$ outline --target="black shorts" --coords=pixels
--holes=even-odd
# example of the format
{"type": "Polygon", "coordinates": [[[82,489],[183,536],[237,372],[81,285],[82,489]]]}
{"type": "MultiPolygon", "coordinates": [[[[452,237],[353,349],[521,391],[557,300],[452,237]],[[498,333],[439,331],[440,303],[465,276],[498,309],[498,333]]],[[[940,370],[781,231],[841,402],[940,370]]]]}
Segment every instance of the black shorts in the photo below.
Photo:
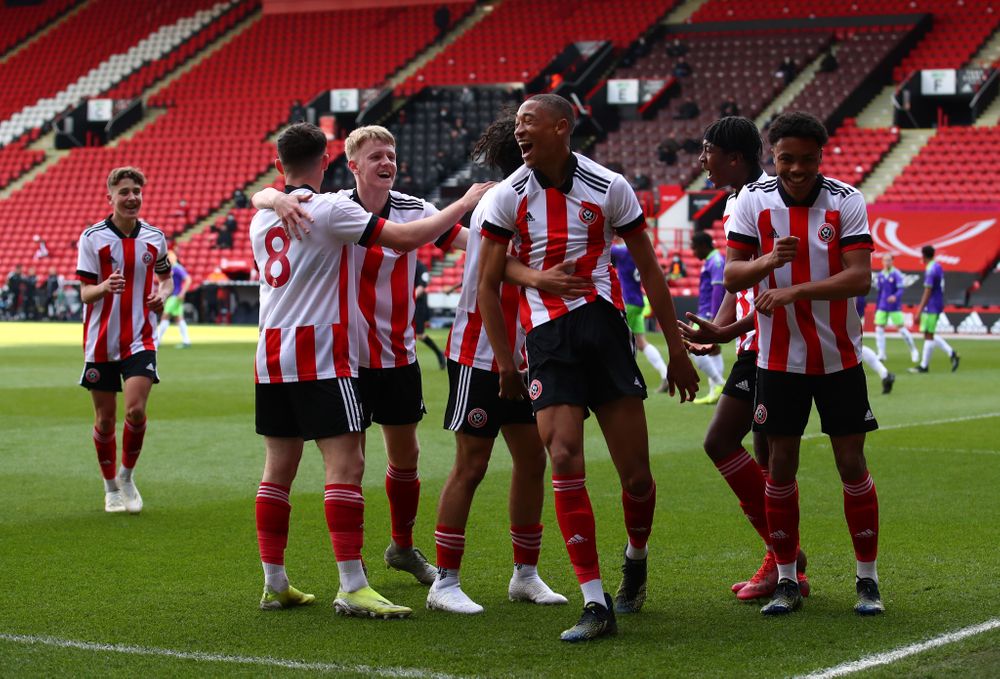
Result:
{"type": "Polygon", "coordinates": [[[430,318],[430,312],[428,304],[426,300],[426,295],[415,302],[414,313],[414,329],[417,336],[425,334],[426,325],[430,318]]]}
{"type": "Polygon", "coordinates": [[[336,378],[312,381],[272,384],[255,384],[256,433],[265,436],[311,440],[332,437],[352,432],[363,432],[366,426],[356,378],[336,378]]]}
{"type": "Polygon", "coordinates": [[[776,435],[801,436],[807,424],[814,399],[821,419],[821,431],[830,436],[844,436],[877,430],[878,425],[870,407],[865,376],[862,366],[858,365],[849,369],[825,375],[810,375],[758,369],[753,430],[776,435]]]}
{"type": "Polygon", "coordinates": [[[359,368],[359,385],[368,425],[373,421],[383,425],[402,425],[418,423],[426,412],[422,394],[422,382],[419,364],[415,362],[406,366],[395,368],[359,368]]]}
{"type": "Polygon", "coordinates": [[[150,378],[154,384],[159,382],[156,366],[156,351],[146,350],[135,353],[121,361],[101,362],[86,362],[79,384],[89,390],[112,392],[122,392],[122,381],[131,377],[140,376],[150,378]]]}
{"type": "Polygon", "coordinates": [[[733,364],[722,393],[726,396],[753,403],[756,386],[757,368],[757,351],[743,351],[738,354],[737,359],[733,364]]]}
{"type": "Polygon", "coordinates": [[[529,367],[529,392],[535,412],[552,405],[571,404],[593,409],[622,397],[635,396],[645,399],[647,395],[646,385],[635,361],[635,343],[622,312],[602,298],[594,301],[534,328],[527,336],[526,344],[529,367]]]}
{"type": "Polygon", "coordinates": [[[503,426],[509,424],[535,424],[535,417],[530,402],[501,399],[499,395],[499,373],[459,364],[449,359],[447,364],[449,379],[449,396],[444,421],[444,429],[479,437],[495,439],[503,426]]]}

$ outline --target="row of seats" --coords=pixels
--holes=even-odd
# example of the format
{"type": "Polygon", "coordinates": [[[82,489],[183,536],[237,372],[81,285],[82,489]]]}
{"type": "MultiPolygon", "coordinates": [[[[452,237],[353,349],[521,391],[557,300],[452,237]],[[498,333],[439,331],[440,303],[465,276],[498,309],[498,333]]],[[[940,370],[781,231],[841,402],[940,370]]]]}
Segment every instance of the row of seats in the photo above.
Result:
{"type": "Polygon", "coordinates": [[[0,55],[4,54],[32,35],[43,29],[48,24],[67,12],[74,6],[79,4],[81,0],[48,0],[37,4],[27,5],[10,5],[5,2],[0,7],[0,55]]]}
{"type": "Polygon", "coordinates": [[[28,149],[28,145],[33,139],[30,135],[19,140],[0,148],[0,188],[5,187],[14,180],[45,159],[45,151],[28,149]]]}
{"type": "Polygon", "coordinates": [[[527,81],[534,77],[571,42],[590,40],[612,40],[618,49],[627,46],[676,4],[676,0],[645,0],[629,3],[628,8],[599,0],[550,0],[546,2],[531,0],[504,0],[491,12],[402,84],[398,91],[405,96],[415,93],[427,85],[467,85],[527,81]]]}

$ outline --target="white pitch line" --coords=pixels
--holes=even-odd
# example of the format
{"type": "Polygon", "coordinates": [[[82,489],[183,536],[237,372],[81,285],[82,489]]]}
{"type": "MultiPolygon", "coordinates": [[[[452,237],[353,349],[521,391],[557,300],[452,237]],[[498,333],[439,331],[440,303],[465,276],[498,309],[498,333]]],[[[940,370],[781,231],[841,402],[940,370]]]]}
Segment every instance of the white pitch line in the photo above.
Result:
{"type": "Polygon", "coordinates": [[[0,633],[0,641],[31,645],[42,645],[99,652],[118,653],[122,654],[165,657],[173,659],[260,666],[316,672],[340,673],[349,672],[360,674],[394,678],[405,677],[436,679],[457,679],[455,676],[416,668],[396,667],[383,667],[355,664],[309,662],[283,659],[266,656],[260,657],[218,654],[203,652],[189,652],[160,648],[128,645],[85,642],[46,636],[20,635],[0,633]]]}
{"type": "Polygon", "coordinates": [[[801,679],[825,679],[842,676],[869,669],[878,666],[890,664],[903,658],[934,648],[957,642],[962,640],[1000,627],[1000,618],[995,618],[982,623],[938,636],[926,641],[906,646],[887,652],[867,656],[856,661],[845,663],[829,668],[815,671],[806,675],[801,675],[801,679]]]}
{"type": "MultiPolygon", "coordinates": [[[[882,431],[904,429],[922,426],[928,426],[953,423],[976,420],[1000,417],[1000,412],[992,412],[966,416],[900,424],[880,426],[878,431],[882,431]]],[[[828,435],[819,432],[802,435],[803,440],[809,439],[824,438],[828,435]]]]}

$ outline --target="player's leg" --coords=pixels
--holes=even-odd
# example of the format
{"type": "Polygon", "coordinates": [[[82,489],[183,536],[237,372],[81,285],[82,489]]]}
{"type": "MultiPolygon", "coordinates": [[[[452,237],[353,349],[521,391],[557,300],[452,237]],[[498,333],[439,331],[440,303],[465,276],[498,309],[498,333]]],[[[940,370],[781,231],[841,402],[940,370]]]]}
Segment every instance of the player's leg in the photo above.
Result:
{"type": "Polygon", "coordinates": [[[105,488],[105,512],[117,513],[126,511],[123,497],[116,476],[116,465],[117,447],[115,434],[117,398],[116,392],[91,389],[90,391],[95,413],[94,427],[92,431],[92,436],[105,488]]]}
{"type": "Polygon", "coordinates": [[[626,322],[634,337],[636,349],[642,353],[658,374],[661,382],[659,391],[665,388],[664,382],[667,376],[667,367],[657,347],[647,341],[645,335],[644,316],[644,310],[643,306],[626,304],[626,322]]]}
{"type": "Polygon", "coordinates": [[[916,368],[912,368],[910,372],[924,373],[928,372],[930,360],[936,345],[935,338],[935,332],[939,315],[935,314],[922,313],[920,317],[920,329],[924,336],[924,341],[921,354],[921,359],[919,364],[916,368]]]}
{"type": "Polygon", "coordinates": [[[858,366],[851,369],[825,376],[826,387],[817,394],[816,402],[821,418],[823,432],[830,436],[838,471],[843,485],[844,511],[857,559],[856,574],[858,602],[854,609],[861,615],[881,614],[883,608],[879,597],[876,564],[879,527],[879,512],[877,492],[866,462],[864,446],[866,432],[876,430],[878,426],[867,398],[867,389],[864,372],[858,366]]]}
{"type": "MultiPolygon", "coordinates": [[[[568,601],[563,595],[553,592],[538,574],[537,568],[543,532],[541,517],[543,503],[546,462],[546,453],[534,422],[513,422],[503,426],[501,430],[511,454],[513,465],[508,503],[511,535],[514,557],[514,570],[508,588],[508,595],[511,601],[527,601],[539,604],[564,604],[568,601]]],[[[512,408],[527,404],[512,404],[512,408]]],[[[530,405],[526,410],[530,415],[530,405]]]]}
{"type": "Polygon", "coordinates": [[[862,345],[862,361],[878,375],[882,383],[882,393],[887,394],[891,392],[895,379],[895,375],[888,370],[876,354],[868,346],[862,345]]]}
{"type": "Polygon", "coordinates": [[[436,578],[429,591],[427,601],[427,608],[457,613],[475,614],[483,612],[483,607],[473,601],[460,589],[460,569],[465,547],[465,529],[471,504],[475,491],[485,475],[495,438],[472,435],[457,431],[456,436],[456,457],[452,468],[442,490],[438,506],[437,524],[435,535],[438,568],[436,578]]]}
{"type": "Polygon", "coordinates": [[[188,326],[184,317],[183,304],[184,303],[180,302],[177,318],[177,322],[182,342],[181,347],[186,348],[191,346],[188,326]]]}
{"type": "Polygon", "coordinates": [[[158,327],[157,334],[158,342],[162,343],[166,332],[170,325],[172,321],[172,316],[165,314],[164,315],[158,327]]]}
{"type": "Polygon", "coordinates": [[[596,408],[596,414],[622,486],[622,502],[628,538],[623,569],[623,580],[615,596],[615,611],[619,613],[636,613],[641,609],[646,597],[648,541],[650,535],[656,500],[656,488],[649,465],[648,436],[646,420],[641,398],[632,395],[604,403],[596,408]]]}
{"type": "Polygon", "coordinates": [[[888,313],[881,310],[876,310],[874,319],[876,340],[877,354],[880,361],[886,361],[886,336],[885,331],[888,318],[888,313]]]}
{"type": "Polygon", "coordinates": [[[918,363],[920,355],[916,347],[914,338],[912,334],[906,326],[902,311],[897,311],[889,313],[889,322],[898,328],[899,334],[906,344],[910,353],[912,363],[918,363]]]}
{"type": "Polygon", "coordinates": [[[259,551],[265,580],[260,606],[264,610],[275,610],[310,604],[316,600],[313,595],[303,593],[290,585],[285,567],[284,555],[288,539],[291,507],[289,494],[303,452],[303,439],[295,437],[281,437],[265,436],[265,465],[255,502],[255,516],[259,551]]]}
{"type": "Polygon", "coordinates": [[[718,399],[721,395],[725,379],[722,374],[720,367],[721,361],[721,354],[719,354],[718,359],[713,355],[693,356],[692,358],[696,367],[708,377],[709,383],[709,389],[706,395],[695,399],[692,403],[709,405],[717,403],[718,399]]]}
{"type": "Polygon", "coordinates": [[[143,506],[143,500],[134,482],[133,473],[143,445],[147,422],[146,411],[149,396],[152,386],[159,381],[156,366],[156,353],[152,351],[141,351],[122,361],[122,373],[124,378],[125,420],[123,430],[122,461],[118,473],[118,480],[127,510],[131,513],[139,513],[143,506]]]}

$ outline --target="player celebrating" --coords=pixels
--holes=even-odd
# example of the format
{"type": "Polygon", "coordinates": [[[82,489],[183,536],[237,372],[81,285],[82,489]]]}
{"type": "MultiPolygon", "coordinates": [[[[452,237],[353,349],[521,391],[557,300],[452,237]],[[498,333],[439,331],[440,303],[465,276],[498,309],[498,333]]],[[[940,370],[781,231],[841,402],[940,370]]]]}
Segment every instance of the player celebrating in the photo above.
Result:
{"type": "MultiPolygon", "coordinates": [[[[704,231],[693,233],[691,240],[692,251],[703,263],[699,281],[699,297],[698,316],[705,318],[715,318],[725,294],[723,279],[725,260],[715,247],[711,235],[704,231]]],[[[723,361],[720,348],[716,346],[707,354],[694,356],[695,365],[709,377],[709,394],[694,400],[695,404],[713,405],[718,402],[722,394],[725,381],[723,377],[723,361]]]]}
{"type": "Polygon", "coordinates": [[[184,298],[190,287],[192,279],[187,271],[179,262],[175,251],[171,250],[167,254],[172,267],[173,292],[164,304],[163,317],[158,328],[158,341],[162,342],[164,336],[171,323],[176,320],[182,341],[178,348],[189,348],[191,345],[189,337],[187,324],[184,318],[184,298]]]}
{"type": "Polygon", "coordinates": [[[856,554],[857,614],[868,615],[882,612],[876,565],[878,534],[878,500],[864,454],[865,433],[878,427],[868,401],[864,372],[860,365],[861,327],[858,314],[850,309],[850,298],[868,293],[871,283],[871,240],[864,197],[854,188],[819,174],[822,149],[829,136],[821,122],[807,114],[795,112],[780,115],[769,128],[769,141],[773,145],[777,177],[745,186],[739,195],[728,234],[729,258],[725,271],[725,286],[732,292],[757,285],[758,371],[754,428],[767,434],[770,454],[765,503],[769,534],[775,553],[779,579],[773,599],[760,610],[765,615],[787,614],[801,606],[802,598],[795,572],[798,549],[799,505],[796,478],[801,437],[815,399],[824,431],[830,438],[844,490],[844,510],[856,554]]]}
{"type": "Polygon", "coordinates": [[[597,555],[594,517],[587,492],[583,451],[583,422],[589,408],[596,413],[621,481],[627,536],[623,583],[616,594],[615,611],[638,612],[645,598],[647,545],[655,504],[655,486],[649,467],[647,427],[642,402],[646,392],[627,325],[613,304],[609,249],[614,232],[625,238],[668,344],[670,361],[667,378],[671,393],[679,387],[682,402],[693,398],[698,380],[677,328],[673,305],[651,243],[644,235],[645,220],[634,193],[623,177],[570,150],[570,138],[576,116],[570,104],[559,95],[543,94],[530,97],[518,108],[515,134],[525,165],[500,184],[484,215],[478,279],[478,304],[497,363],[502,399],[532,398],[539,432],[552,460],[556,515],[586,603],[579,622],[560,636],[566,642],[584,641],[617,632],[612,600],[603,590],[597,555]],[[545,270],[567,261],[576,261],[574,275],[590,280],[591,290],[579,299],[571,300],[526,287],[520,295],[520,314],[525,329],[530,385],[526,388],[516,367],[503,316],[500,290],[507,247],[513,241],[520,261],[535,269],[545,270]]]}
{"type": "Polygon", "coordinates": [[[630,254],[628,248],[621,239],[617,238],[611,248],[611,257],[621,285],[627,323],[633,335],[637,349],[641,351],[660,376],[661,383],[658,392],[664,392],[667,388],[667,367],[657,347],[646,340],[644,315],[646,302],[635,263],[630,254]]]}
{"type": "MultiPolygon", "coordinates": [[[[777,585],[777,566],[768,530],[765,509],[765,483],[768,467],[767,439],[762,432],[754,432],[753,439],[756,464],[742,445],[753,424],[753,400],[756,389],[757,338],[752,310],[754,289],[750,288],[733,293],[726,292],[714,320],[688,313],[691,324],[680,323],[681,331],[689,342],[707,345],[706,349],[737,339],[737,359],[732,368],[705,436],[704,449],[740,501],[741,509],[764,543],[765,557],[758,571],[748,580],[735,583],[731,589],[741,601],[772,597],[777,585]]],[[[745,117],[730,116],[715,121],[706,128],[700,158],[703,168],[716,187],[732,187],[733,192],[728,196],[723,216],[724,227],[729,228],[738,193],[746,184],[768,180],[768,176],[760,168],[762,144],[756,125],[745,117]]],[[[797,575],[803,596],[808,596],[809,584],[805,576],[806,556],[799,550],[797,575]]]]}
{"type": "Polygon", "coordinates": [[[107,179],[107,197],[114,211],[106,219],[85,230],[79,239],[77,273],[81,282],[80,298],[86,306],[84,317],[85,366],[80,384],[91,392],[95,413],[93,437],[105,486],[105,512],[139,513],[144,504],[133,478],[133,471],[140,454],[146,428],[146,407],[152,384],[159,382],[156,366],[156,320],[170,291],[171,277],[165,235],[139,218],[145,182],[144,173],[133,167],[120,167],[111,171],[107,179]],[[125,410],[121,466],[116,475],[116,425],[117,393],[121,391],[124,380],[125,410]]]}
{"type": "MultiPolygon", "coordinates": [[[[540,604],[566,604],[566,598],[552,591],[536,573],[544,526],[540,523],[544,491],[545,451],[537,431],[531,405],[526,401],[510,401],[499,398],[499,375],[477,303],[477,263],[484,210],[498,189],[488,191],[472,215],[461,293],[448,343],[449,397],[443,426],[455,432],[457,458],[441,492],[436,533],[438,577],[428,594],[427,608],[474,615],[484,608],[470,599],[460,587],[459,571],[465,547],[465,529],[474,493],[486,472],[495,439],[502,431],[513,461],[509,508],[515,568],[507,590],[511,601],[528,601],[540,604]]],[[[483,157],[487,164],[509,175],[521,165],[521,152],[514,138],[514,117],[509,112],[490,125],[476,145],[472,157],[483,157]]],[[[534,287],[575,298],[588,292],[587,281],[564,275],[565,265],[540,273],[509,257],[506,264],[507,280],[521,280],[534,287]]],[[[504,282],[500,293],[514,364],[522,370],[524,334],[517,321],[518,286],[504,282]]]]}
{"type": "Polygon", "coordinates": [[[874,283],[878,291],[878,296],[874,321],[876,334],[877,357],[879,361],[886,361],[886,341],[885,330],[887,323],[895,326],[910,350],[912,363],[918,363],[919,357],[912,335],[904,323],[902,311],[902,291],[905,285],[902,273],[893,267],[893,256],[887,253],[882,256],[883,268],[875,277],[874,283]]]}
{"type": "Polygon", "coordinates": [[[914,373],[925,373],[929,371],[929,361],[936,346],[949,355],[952,373],[958,369],[960,357],[942,337],[935,335],[938,319],[944,308],[944,275],[942,267],[935,259],[935,247],[926,244],[921,251],[925,269],[924,291],[916,313],[919,318],[920,329],[924,334],[924,341],[921,359],[919,365],[909,370],[914,373]]]}
{"type": "MultiPolygon", "coordinates": [[[[306,440],[315,440],[323,456],[326,472],[325,511],[341,582],[334,607],[340,614],[399,618],[410,614],[410,608],[394,605],[369,587],[362,560],[364,505],[361,484],[364,467],[362,433],[367,423],[357,383],[359,342],[356,281],[351,243],[374,244],[407,252],[452,228],[463,213],[474,207],[486,187],[478,184],[464,198],[436,215],[404,225],[372,215],[345,195],[315,195],[310,206],[314,225],[310,238],[292,243],[275,212],[264,208],[252,220],[250,233],[255,259],[262,275],[260,329],[255,368],[257,432],[265,437],[266,463],[256,502],[258,540],[265,577],[261,608],[274,609],[313,603],[314,597],[290,587],[284,565],[290,508],[289,495],[306,440]]],[[[287,193],[314,192],[329,162],[324,133],[312,124],[291,125],[279,136],[277,169],[285,175],[287,193]]],[[[255,195],[255,207],[264,207],[255,195]]]]}

